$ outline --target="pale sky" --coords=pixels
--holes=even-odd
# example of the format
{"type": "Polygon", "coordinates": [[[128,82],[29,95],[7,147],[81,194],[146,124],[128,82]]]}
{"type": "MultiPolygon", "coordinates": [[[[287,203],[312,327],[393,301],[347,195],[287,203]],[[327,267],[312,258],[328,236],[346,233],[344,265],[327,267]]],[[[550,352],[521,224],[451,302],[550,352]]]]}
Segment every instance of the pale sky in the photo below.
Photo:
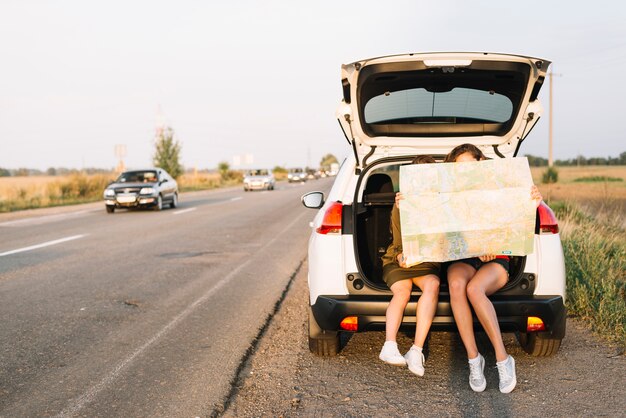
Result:
{"type": "MultiPolygon", "coordinates": [[[[341,99],[340,64],[377,56],[411,52],[448,51],[504,52],[542,58],[553,61],[554,83],[554,158],[559,159],[587,156],[617,156],[626,149],[623,100],[626,90],[621,76],[626,72],[626,7],[623,2],[609,1],[412,1],[197,1],[185,0],[169,1],[1,0],[0,9],[0,168],[96,167],[112,168],[116,165],[115,144],[127,145],[126,166],[138,168],[151,165],[158,107],[182,144],[182,162],[186,168],[215,168],[221,160],[233,164],[233,156],[251,154],[257,167],[317,165],[324,154],[332,153],[340,158],[350,151],[333,113],[341,99]]],[[[521,153],[548,157],[548,88],[545,84],[540,96],[545,108],[544,116],[522,146],[521,153]]]]}

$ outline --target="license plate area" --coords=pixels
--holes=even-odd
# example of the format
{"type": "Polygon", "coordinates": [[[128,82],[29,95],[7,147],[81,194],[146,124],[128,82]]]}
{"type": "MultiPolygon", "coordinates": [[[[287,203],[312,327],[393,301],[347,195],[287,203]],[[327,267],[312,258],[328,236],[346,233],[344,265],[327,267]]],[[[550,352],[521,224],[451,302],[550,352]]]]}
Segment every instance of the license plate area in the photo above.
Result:
{"type": "Polygon", "coordinates": [[[132,195],[118,195],[117,197],[117,201],[120,203],[134,203],[136,200],[136,196],[132,195]]]}

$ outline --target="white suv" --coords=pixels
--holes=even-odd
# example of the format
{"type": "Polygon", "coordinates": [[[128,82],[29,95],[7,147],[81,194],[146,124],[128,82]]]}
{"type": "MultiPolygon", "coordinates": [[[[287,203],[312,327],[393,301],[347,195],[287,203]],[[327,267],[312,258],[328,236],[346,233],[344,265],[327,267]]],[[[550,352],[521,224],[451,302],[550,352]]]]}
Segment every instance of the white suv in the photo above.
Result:
{"type": "MultiPolygon", "coordinates": [[[[311,352],[324,356],[335,355],[340,349],[340,333],[385,329],[385,312],[392,295],[382,279],[381,258],[391,240],[389,219],[398,185],[399,166],[410,162],[417,155],[430,155],[439,161],[454,147],[465,142],[478,146],[489,158],[511,158],[518,154],[520,146],[539,118],[542,108],[537,97],[551,62],[542,59],[491,53],[424,53],[367,59],[342,66],[343,99],[338,108],[337,116],[352,151],[343,163],[327,198],[320,192],[308,193],[301,198],[305,207],[320,209],[312,224],[312,232],[309,243],[309,344],[311,352]]],[[[510,282],[491,297],[503,332],[516,332],[524,349],[534,356],[546,356],[556,353],[565,334],[565,268],[557,221],[550,208],[544,202],[538,207],[533,253],[523,257],[511,257],[510,282]]],[[[444,272],[433,330],[456,330],[444,272]]],[[[408,330],[414,329],[416,304],[421,292],[415,287],[410,302],[406,308],[402,328],[408,330]]]]}

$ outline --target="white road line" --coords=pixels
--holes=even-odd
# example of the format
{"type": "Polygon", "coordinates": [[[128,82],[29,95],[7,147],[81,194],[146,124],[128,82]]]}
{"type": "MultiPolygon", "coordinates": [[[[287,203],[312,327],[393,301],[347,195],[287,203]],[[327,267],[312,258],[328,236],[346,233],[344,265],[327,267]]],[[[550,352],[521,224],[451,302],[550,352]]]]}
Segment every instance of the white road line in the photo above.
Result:
{"type": "Polygon", "coordinates": [[[226,204],[231,202],[240,200],[243,198],[241,197],[235,197],[227,200],[220,201],[212,203],[208,203],[207,206],[214,206],[226,204]]]}
{"type": "Polygon", "coordinates": [[[178,215],[186,213],[193,211],[197,209],[196,207],[192,207],[192,208],[185,209],[176,211],[177,212],[173,212],[173,215],[178,215]]]}
{"type": "MultiPolygon", "coordinates": [[[[98,394],[112,384],[115,380],[132,362],[152,345],[170,331],[180,322],[188,316],[199,306],[210,298],[221,288],[230,282],[243,269],[257,259],[250,257],[218,282],[204,294],[193,302],[153,336],[131,354],[123,360],[99,382],[73,401],[68,407],[54,417],[66,417],[76,415],[84,406],[93,401],[98,394]]],[[[277,240],[304,216],[309,212],[304,212],[295,219],[256,252],[262,251],[270,246],[277,240]]]]}
{"type": "Polygon", "coordinates": [[[82,234],[80,235],[76,235],[63,238],[38,244],[31,246],[0,253],[0,257],[18,253],[29,251],[41,248],[58,244],[65,242],[74,240],[82,238],[87,235],[82,234]]]}

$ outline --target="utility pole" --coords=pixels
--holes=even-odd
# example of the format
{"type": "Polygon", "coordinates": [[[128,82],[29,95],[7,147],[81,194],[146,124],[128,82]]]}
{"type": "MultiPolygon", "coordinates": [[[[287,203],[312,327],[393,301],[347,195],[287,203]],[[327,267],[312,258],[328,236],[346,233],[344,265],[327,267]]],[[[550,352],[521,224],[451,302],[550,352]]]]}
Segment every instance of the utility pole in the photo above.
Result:
{"type": "Polygon", "coordinates": [[[118,173],[125,171],[125,167],[124,158],[126,155],[126,145],[122,144],[116,144],[114,148],[115,155],[118,159],[118,163],[116,169],[118,173]]]}

